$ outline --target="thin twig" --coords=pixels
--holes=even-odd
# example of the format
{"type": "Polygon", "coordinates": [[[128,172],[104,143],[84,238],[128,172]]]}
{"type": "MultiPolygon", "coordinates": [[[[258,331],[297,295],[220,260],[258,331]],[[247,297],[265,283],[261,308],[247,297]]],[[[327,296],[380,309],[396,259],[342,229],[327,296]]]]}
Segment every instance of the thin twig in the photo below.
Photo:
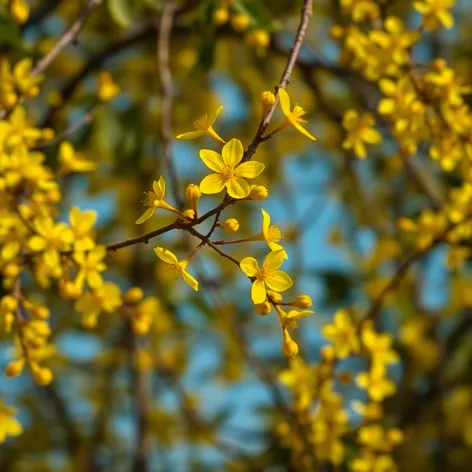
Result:
{"type": "Polygon", "coordinates": [[[173,81],[169,63],[170,39],[173,23],[173,18],[177,8],[177,2],[173,1],[167,1],[163,9],[158,34],[157,54],[158,62],[158,70],[163,91],[162,95],[161,116],[161,129],[163,140],[163,154],[170,180],[172,193],[179,209],[183,210],[183,200],[179,191],[179,181],[174,162],[172,158],[172,142],[174,135],[172,128],[173,85],[173,81]]]}
{"type": "Polygon", "coordinates": [[[33,77],[45,71],[50,64],[74,39],[77,36],[84,26],[92,12],[104,1],[102,0],[89,0],[86,7],[81,14],[70,26],[63,34],[51,50],[36,64],[31,73],[33,77]]]}

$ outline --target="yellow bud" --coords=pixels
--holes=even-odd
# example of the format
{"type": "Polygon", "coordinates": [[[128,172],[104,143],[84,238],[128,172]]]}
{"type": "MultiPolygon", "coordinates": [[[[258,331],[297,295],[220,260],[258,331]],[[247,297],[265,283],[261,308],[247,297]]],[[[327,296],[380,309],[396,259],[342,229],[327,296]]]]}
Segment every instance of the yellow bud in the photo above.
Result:
{"type": "Polygon", "coordinates": [[[61,294],[63,298],[69,299],[73,299],[77,298],[82,294],[82,290],[81,289],[78,285],[71,281],[66,281],[68,282],[63,283],[61,287],[61,294]]]}
{"type": "Polygon", "coordinates": [[[267,301],[264,302],[259,304],[256,304],[255,307],[255,312],[260,315],[263,316],[264,316],[270,313],[272,309],[272,308],[271,304],[267,301]]]}
{"type": "Polygon", "coordinates": [[[265,112],[272,107],[275,102],[276,98],[273,92],[269,91],[265,91],[261,93],[260,100],[261,105],[264,112],[265,112]]]}
{"type": "Polygon", "coordinates": [[[19,265],[12,263],[8,263],[3,269],[3,273],[5,277],[10,278],[16,278],[20,273],[21,269],[19,265]]]}
{"type": "Polygon", "coordinates": [[[268,196],[268,192],[267,188],[261,185],[252,185],[251,188],[249,196],[247,198],[248,200],[259,201],[265,200],[268,196]]]}
{"type": "Polygon", "coordinates": [[[222,227],[225,231],[230,232],[237,232],[239,229],[239,222],[234,218],[229,218],[223,223],[222,227]]]}
{"type": "Polygon", "coordinates": [[[123,296],[123,302],[126,304],[135,304],[139,302],[143,299],[144,295],[143,291],[141,288],[137,287],[131,287],[131,288],[127,290],[125,294],[123,296]]]}
{"type": "Polygon", "coordinates": [[[11,0],[10,10],[12,15],[16,22],[22,24],[28,20],[30,12],[28,4],[25,0],[11,0]]]}
{"type": "Polygon", "coordinates": [[[247,33],[246,38],[248,44],[253,45],[257,47],[263,48],[267,48],[270,42],[270,35],[267,31],[263,30],[254,30],[247,33]]]}
{"type": "Polygon", "coordinates": [[[242,31],[246,30],[250,23],[250,19],[247,15],[243,14],[232,15],[230,22],[235,31],[242,31]]]}
{"type": "Polygon", "coordinates": [[[342,38],[343,37],[345,33],[344,28],[343,28],[339,25],[335,25],[330,29],[329,34],[332,40],[338,40],[342,38]]]}
{"type": "Polygon", "coordinates": [[[281,294],[278,292],[273,291],[271,290],[267,290],[267,295],[276,303],[278,303],[282,302],[283,298],[281,294]]]}
{"type": "Polygon", "coordinates": [[[335,358],[335,353],[334,349],[332,345],[324,345],[321,350],[321,354],[322,358],[325,363],[330,363],[334,362],[335,358]]]}
{"type": "Polygon", "coordinates": [[[301,309],[305,309],[311,307],[312,303],[311,297],[307,295],[299,295],[291,305],[301,309]]]}
{"type": "Polygon", "coordinates": [[[434,71],[439,72],[443,71],[446,67],[447,69],[447,63],[445,59],[441,58],[438,58],[433,61],[432,60],[431,66],[434,71]]]}
{"type": "Polygon", "coordinates": [[[42,131],[42,139],[46,141],[50,141],[51,140],[55,137],[55,133],[53,129],[49,128],[44,128],[42,131]]]}
{"type": "Polygon", "coordinates": [[[199,200],[201,197],[201,192],[199,186],[192,183],[186,187],[185,193],[186,197],[190,202],[194,202],[199,200]]]}
{"type": "Polygon", "coordinates": [[[1,308],[6,311],[10,312],[14,312],[17,308],[18,307],[18,303],[16,299],[12,296],[10,295],[5,295],[1,300],[1,308]]]}
{"type": "Polygon", "coordinates": [[[291,431],[290,426],[287,422],[278,423],[275,429],[275,434],[280,437],[285,437],[289,435],[291,431]]]}
{"type": "Polygon", "coordinates": [[[108,101],[112,99],[119,94],[120,90],[119,86],[114,82],[111,73],[107,71],[104,71],[100,73],[99,72],[97,80],[98,84],[98,89],[97,93],[99,100],[104,102],[108,101]]]}
{"type": "Polygon", "coordinates": [[[46,320],[48,319],[50,315],[50,311],[47,307],[43,306],[37,306],[39,307],[35,307],[34,314],[36,317],[42,320],[46,320]]]}
{"type": "Polygon", "coordinates": [[[216,9],[213,14],[213,20],[214,24],[218,25],[222,25],[226,23],[228,21],[229,17],[229,12],[227,8],[222,7],[217,9],[216,9]]]}
{"type": "Polygon", "coordinates": [[[407,218],[400,218],[397,222],[397,226],[399,230],[407,232],[415,232],[417,229],[417,224],[413,221],[407,218]]]}
{"type": "Polygon", "coordinates": [[[46,201],[49,203],[56,203],[60,202],[61,198],[61,193],[57,190],[52,190],[46,193],[46,201]]]}
{"type": "Polygon", "coordinates": [[[289,330],[284,329],[284,341],[282,347],[284,354],[288,357],[292,357],[297,355],[299,350],[297,343],[291,339],[290,335],[288,331],[289,330]]]}
{"type": "Polygon", "coordinates": [[[32,368],[32,372],[35,383],[41,386],[45,386],[50,384],[51,383],[53,379],[53,375],[51,370],[47,368],[40,367],[39,365],[35,364],[33,365],[32,363],[31,368],[32,368]]]}
{"type": "Polygon", "coordinates": [[[25,363],[25,359],[23,357],[12,362],[7,365],[4,372],[6,377],[18,377],[22,372],[24,368],[25,363]]]}
{"type": "Polygon", "coordinates": [[[186,218],[191,220],[194,219],[195,219],[195,211],[192,209],[187,209],[182,212],[182,213],[186,218]]]}
{"type": "Polygon", "coordinates": [[[396,445],[401,443],[402,441],[403,443],[404,435],[403,431],[397,428],[393,428],[387,432],[387,435],[390,441],[396,445]]]}

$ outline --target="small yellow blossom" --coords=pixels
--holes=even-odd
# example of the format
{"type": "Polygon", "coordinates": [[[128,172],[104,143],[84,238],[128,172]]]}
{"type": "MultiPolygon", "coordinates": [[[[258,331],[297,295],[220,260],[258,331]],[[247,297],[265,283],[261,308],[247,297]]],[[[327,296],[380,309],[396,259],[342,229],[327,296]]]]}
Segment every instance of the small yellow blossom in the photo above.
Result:
{"type": "Polygon", "coordinates": [[[240,199],[248,197],[250,193],[250,187],[245,178],[254,178],[261,174],[265,167],[262,163],[254,161],[250,161],[240,164],[244,154],[242,142],[236,139],[231,139],[228,143],[224,145],[221,154],[211,150],[200,150],[200,157],[208,168],[216,172],[207,176],[201,181],[200,186],[202,193],[209,194],[219,193],[226,187],[228,193],[232,198],[240,199]]]}
{"type": "Polygon", "coordinates": [[[92,249],[95,244],[92,234],[92,230],[97,218],[97,213],[91,210],[82,212],[78,207],[72,207],[69,213],[69,219],[72,231],[74,235],[74,248],[78,251],[86,251],[92,249]]]}
{"type": "Polygon", "coordinates": [[[395,384],[387,378],[387,374],[385,365],[380,363],[374,362],[369,372],[363,372],[357,375],[356,380],[357,384],[362,388],[368,391],[369,397],[375,402],[381,402],[388,396],[392,395],[396,389],[395,384]]]}
{"type": "Polygon", "coordinates": [[[379,6],[375,0],[341,0],[341,7],[343,10],[343,12],[350,15],[353,21],[360,22],[366,19],[375,20],[379,18],[380,12],[379,6]]]}
{"type": "Polygon", "coordinates": [[[103,311],[110,313],[117,309],[121,304],[121,292],[118,286],[112,283],[105,283],[98,288],[91,292],[86,292],[79,298],[75,304],[75,310],[82,313],[82,324],[88,328],[92,328],[96,326],[99,314],[103,311]]]}
{"type": "Polygon", "coordinates": [[[194,127],[196,131],[187,132],[182,134],[177,135],[177,139],[194,139],[198,137],[206,135],[218,141],[223,144],[227,143],[216,133],[216,132],[213,128],[213,126],[222,110],[223,110],[223,106],[220,106],[214,113],[209,115],[205,115],[194,121],[194,127]]]}
{"type": "Polygon", "coordinates": [[[324,327],[322,332],[324,337],[333,342],[334,347],[336,354],[339,358],[345,358],[352,354],[358,353],[360,348],[360,343],[356,328],[346,310],[341,309],[336,312],[333,324],[329,324],[324,327]]]}
{"type": "Polygon", "coordinates": [[[118,85],[114,82],[111,73],[107,71],[102,71],[104,72],[100,72],[97,78],[97,83],[98,87],[97,94],[100,101],[105,102],[109,101],[116,97],[120,93],[120,89],[118,85]]]}
{"type": "Polygon", "coordinates": [[[153,216],[154,213],[157,208],[162,208],[169,211],[173,212],[179,215],[179,216],[183,216],[182,213],[164,201],[166,186],[165,182],[163,177],[161,176],[158,181],[153,181],[153,191],[148,192],[146,199],[143,204],[149,208],[141,216],[136,222],[136,224],[141,224],[143,223],[153,216]]]}
{"type": "Polygon", "coordinates": [[[455,6],[457,0],[423,0],[414,2],[414,8],[420,12],[423,16],[423,22],[425,29],[431,31],[436,29],[441,25],[449,29],[454,25],[454,20],[452,15],[448,10],[455,6]]]}
{"type": "Polygon", "coordinates": [[[308,122],[302,118],[306,113],[304,109],[298,105],[294,106],[293,111],[291,108],[290,98],[286,90],[281,88],[278,92],[281,107],[284,114],[286,118],[284,123],[283,123],[280,128],[292,125],[301,133],[310,139],[315,141],[317,139],[309,133],[302,125],[308,122]]]}
{"type": "Polygon", "coordinates": [[[293,284],[292,280],[289,275],[284,272],[277,269],[282,265],[284,257],[283,250],[269,252],[261,268],[254,257],[245,257],[240,263],[241,270],[249,277],[254,277],[255,279],[252,285],[251,297],[254,304],[259,304],[264,302],[266,298],[266,286],[270,289],[279,292],[289,289],[293,284]]]}
{"type": "Polygon", "coordinates": [[[79,153],[77,153],[71,143],[67,141],[63,141],[59,148],[59,153],[58,158],[60,166],[59,171],[59,175],[62,175],[73,172],[89,172],[95,169],[97,165],[96,163],[87,160],[79,153]]]}
{"type": "Polygon", "coordinates": [[[347,135],[342,145],[343,148],[347,150],[353,149],[354,153],[361,158],[365,158],[367,154],[365,143],[370,144],[377,144],[381,142],[382,138],[379,132],[372,127],[375,125],[375,119],[371,114],[367,113],[359,115],[357,111],[353,110],[349,110],[344,114],[343,121],[343,128],[347,131],[347,135]]]}
{"type": "Polygon", "coordinates": [[[222,227],[225,231],[230,232],[237,232],[239,229],[239,221],[234,218],[229,218],[223,223],[222,227]]]}
{"type": "Polygon", "coordinates": [[[103,280],[100,272],[106,271],[106,264],[102,261],[106,255],[106,250],[105,246],[97,246],[87,253],[81,252],[75,253],[73,257],[75,262],[79,265],[79,269],[75,283],[81,289],[86,282],[91,289],[96,289],[103,285],[103,280]]]}
{"type": "Polygon", "coordinates": [[[23,431],[21,424],[13,417],[16,413],[16,409],[6,406],[0,398],[0,443],[4,442],[8,436],[16,436],[20,435],[23,431]]]}
{"type": "Polygon", "coordinates": [[[173,272],[176,279],[180,274],[183,279],[193,290],[198,291],[199,285],[198,281],[186,270],[189,260],[184,260],[179,262],[177,258],[174,253],[167,249],[160,247],[154,249],[157,256],[164,262],[169,265],[169,271],[173,272]]]}

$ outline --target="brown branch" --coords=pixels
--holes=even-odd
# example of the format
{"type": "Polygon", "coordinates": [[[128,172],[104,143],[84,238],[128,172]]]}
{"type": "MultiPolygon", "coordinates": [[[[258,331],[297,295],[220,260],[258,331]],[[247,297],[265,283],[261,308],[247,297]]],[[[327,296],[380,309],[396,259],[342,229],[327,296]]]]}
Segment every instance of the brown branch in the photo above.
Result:
{"type": "Polygon", "coordinates": [[[162,15],[159,25],[158,35],[157,54],[158,70],[163,91],[162,94],[161,119],[161,130],[164,143],[163,149],[164,159],[169,175],[173,195],[179,209],[183,210],[183,200],[179,191],[179,181],[174,162],[172,158],[172,142],[174,135],[172,128],[173,85],[172,76],[169,63],[170,43],[174,15],[177,9],[177,2],[173,1],[168,1],[163,8],[162,15]]]}
{"type": "Polygon", "coordinates": [[[56,57],[69,45],[80,32],[85,25],[90,15],[104,0],[89,0],[86,7],[81,14],[70,26],[63,34],[53,48],[36,64],[31,73],[33,77],[45,71],[45,70],[56,57]]]}

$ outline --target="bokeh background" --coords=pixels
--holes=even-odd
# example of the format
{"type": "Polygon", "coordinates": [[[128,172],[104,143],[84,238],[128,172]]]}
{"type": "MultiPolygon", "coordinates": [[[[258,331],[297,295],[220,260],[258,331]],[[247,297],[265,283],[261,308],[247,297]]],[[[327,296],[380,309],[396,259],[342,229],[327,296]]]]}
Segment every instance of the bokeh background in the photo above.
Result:
{"type": "MultiPolygon", "coordinates": [[[[105,277],[123,287],[138,286],[159,299],[162,309],[152,324],[150,334],[142,339],[132,338],[127,321],[116,314],[103,315],[96,330],[84,330],[71,304],[43,292],[34,293],[51,307],[53,338],[58,353],[49,361],[57,380],[49,387],[39,388],[25,375],[13,381],[0,377],[0,393],[7,403],[18,405],[26,433],[0,446],[0,471],[143,471],[137,457],[143,414],[149,442],[148,471],[237,470],[238,457],[250,458],[257,470],[290,470],[287,450],[277,441],[276,426],[282,417],[278,402],[289,403],[288,393],[276,378],[289,362],[281,351],[282,336],[274,314],[264,317],[254,314],[247,279],[228,261],[204,248],[189,267],[202,284],[198,294],[182,283],[167,279],[153,252],[154,245],[168,247],[183,257],[197,242],[176,231],[150,243],[111,253],[105,277]],[[162,368],[163,355],[169,368],[162,368]]],[[[266,165],[266,172],[256,181],[270,189],[266,202],[246,202],[230,207],[223,216],[237,218],[241,226],[238,238],[259,232],[264,208],[282,230],[289,258],[283,267],[294,279],[296,292],[311,295],[316,315],[300,321],[296,339],[306,363],[316,363],[325,343],[320,330],[340,307],[363,313],[405,254],[395,222],[401,216],[413,217],[431,204],[410,175],[417,173],[428,182],[433,194],[441,197],[451,182],[421,149],[406,166],[383,128],[384,144],[370,148],[367,160],[360,160],[340,147],[343,140],[342,115],[349,107],[374,112],[381,95],[376,87],[339,61],[339,46],[328,34],[334,24],[347,24],[338,1],[316,0],[306,41],[288,89],[292,100],[307,109],[307,129],[318,138],[314,144],[290,128],[260,146],[255,157],[266,165]]],[[[160,175],[169,176],[163,154],[161,123],[162,88],[157,62],[157,37],[163,0],[109,1],[92,16],[76,41],[51,65],[39,98],[28,103],[29,114],[38,124],[62,131],[79,122],[92,107],[93,119],[70,137],[77,149],[99,165],[96,172],[63,179],[63,221],[72,205],[97,211],[98,240],[107,244],[144,233],[173,221],[160,212],[141,227],[133,224],[143,210],[144,193],[160,175]],[[97,73],[109,70],[122,91],[116,99],[96,109],[97,73]]],[[[467,272],[451,273],[446,266],[445,248],[439,247],[422,259],[397,291],[387,299],[380,321],[381,329],[393,333],[403,360],[390,373],[400,390],[389,402],[387,423],[404,425],[408,435],[396,454],[400,470],[466,471],[471,457],[472,404],[463,408],[463,416],[471,419],[444,440],[441,431],[449,420],[444,410],[445,390],[457,384],[470,393],[470,345],[467,303],[456,309],[451,291],[469,293],[467,272]],[[406,326],[417,321],[427,326],[426,340],[419,352],[413,351],[406,326]],[[456,336],[452,345],[444,342],[452,333],[456,336]]],[[[265,48],[230,21],[218,26],[212,19],[218,0],[185,1],[176,10],[170,46],[170,64],[174,88],[172,123],[174,135],[191,129],[193,120],[224,105],[216,129],[226,140],[235,137],[248,146],[260,121],[259,93],[273,89],[280,79],[298,22],[301,2],[283,0],[236,2],[233,14],[249,13],[253,27],[271,33],[270,44],[265,48]]],[[[2,18],[0,29],[0,50],[15,57],[44,55],[83,7],[82,1],[31,1],[32,16],[21,28],[2,18]]],[[[461,0],[454,9],[455,28],[426,34],[413,51],[418,63],[444,56],[468,82],[472,75],[471,44],[472,2],[461,0]]],[[[207,171],[198,156],[199,148],[218,149],[212,140],[204,138],[194,141],[173,141],[172,154],[181,193],[188,183],[198,183],[207,171]]],[[[384,0],[381,8],[415,28],[421,20],[408,1],[384,0]]],[[[267,246],[256,242],[227,249],[237,259],[250,255],[262,260],[267,246]]],[[[364,398],[362,392],[351,385],[338,386],[346,401],[364,398]]],[[[0,365],[11,360],[11,340],[0,342],[0,365]]],[[[200,212],[218,205],[219,197],[203,197],[200,212]]],[[[56,167],[57,145],[46,149],[48,163],[56,167]]],[[[349,362],[339,368],[356,373],[364,366],[349,362]]],[[[351,411],[352,425],[360,419],[351,411]]],[[[283,119],[278,110],[274,121],[283,119]]]]}

